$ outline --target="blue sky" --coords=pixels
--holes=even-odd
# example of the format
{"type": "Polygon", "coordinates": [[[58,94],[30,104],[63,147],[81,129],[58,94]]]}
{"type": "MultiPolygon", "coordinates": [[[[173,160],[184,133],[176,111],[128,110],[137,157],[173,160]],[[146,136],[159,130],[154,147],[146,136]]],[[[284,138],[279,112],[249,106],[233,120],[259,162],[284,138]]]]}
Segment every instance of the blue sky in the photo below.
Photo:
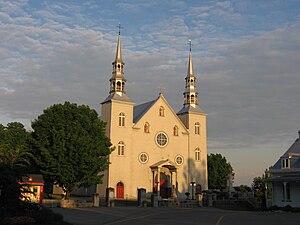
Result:
{"type": "Polygon", "coordinates": [[[162,84],[165,97],[177,113],[183,104],[184,79],[187,71],[188,50],[187,41],[192,40],[194,67],[198,80],[199,104],[208,113],[208,153],[218,152],[224,155],[233,166],[235,173],[235,184],[250,184],[253,178],[260,175],[279,158],[298,136],[297,132],[300,128],[299,102],[300,90],[300,1],[179,1],[175,0],[165,1],[134,0],[130,1],[65,1],[20,0],[18,1],[0,1],[0,123],[5,124],[10,121],[21,121],[29,130],[31,121],[41,114],[43,109],[55,103],[69,101],[89,105],[99,111],[99,103],[108,96],[109,79],[112,71],[111,63],[114,59],[119,21],[122,25],[122,44],[128,95],[139,104],[156,98],[162,84]]]}

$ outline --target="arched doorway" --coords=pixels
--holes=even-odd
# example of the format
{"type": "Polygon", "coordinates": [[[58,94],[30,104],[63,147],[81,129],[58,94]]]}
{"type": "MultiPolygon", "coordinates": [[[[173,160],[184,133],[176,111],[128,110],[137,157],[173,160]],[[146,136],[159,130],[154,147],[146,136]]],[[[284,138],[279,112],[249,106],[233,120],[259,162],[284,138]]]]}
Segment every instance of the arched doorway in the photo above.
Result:
{"type": "Polygon", "coordinates": [[[123,199],[124,199],[124,185],[121,181],[117,183],[116,192],[116,198],[123,199]]]}

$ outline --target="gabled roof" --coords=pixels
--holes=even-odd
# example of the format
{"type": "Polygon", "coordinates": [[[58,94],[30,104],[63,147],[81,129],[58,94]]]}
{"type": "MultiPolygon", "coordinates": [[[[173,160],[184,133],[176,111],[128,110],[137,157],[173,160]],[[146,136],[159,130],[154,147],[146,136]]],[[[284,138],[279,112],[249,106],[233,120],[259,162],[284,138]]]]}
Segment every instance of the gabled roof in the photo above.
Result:
{"type": "Polygon", "coordinates": [[[192,105],[186,105],[188,106],[184,106],[177,114],[177,115],[184,114],[189,112],[199,114],[205,114],[205,113],[197,104],[196,107],[190,106],[192,105]]]}
{"type": "Polygon", "coordinates": [[[170,110],[174,116],[177,120],[180,125],[181,123],[181,127],[182,126],[186,133],[188,133],[188,131],[185,126],[182,122],[164,97],[162,93],[160,93],[158,98],[152,101],[144,103],[140,105],[135,106],[134,109],[134,124],[138,124],[137,123],[151,108],[159,99],[162,99],[166,105],[170,110]]]}
{"type": "Polygon", "coordinates": [[[281,169],[281,162],[282,158],[290,158],[290,168],[300,168],[300,138],[297,138],[293,144],[290,147],[280,158],[274,165],[271,169],[281,169]]]}
{"type": "Polygon", "coordinates": [[[42,175],[40,174],[29,174],[25,176],[22,176],[22,183],[44,183],[44,180],[42,175]]]}
{"type": "Polygon", "coordinates": [[[167,167],[169,167],[178,168],[175,163],[172,162],[168,159],[164,159],[166,160],[162,160],[150,166],[151,170],[152,169],[164,166],[167,167]]]}
{"type": "Polygon", "coordinates": [[[151,107],[157,100],[158,99],[154,100],[138,105],[134,107],[133,116],[133,122],[136,123],[151,107]]]}
{"type": "Polygon", "coordinates": [[[112,100],[122,101],[125,102],[134,103],[127,95],[123,93],[122,95],[116,94],[118,93],[114,93],[110,95],[100,104],[103,104],[112,100]]]}

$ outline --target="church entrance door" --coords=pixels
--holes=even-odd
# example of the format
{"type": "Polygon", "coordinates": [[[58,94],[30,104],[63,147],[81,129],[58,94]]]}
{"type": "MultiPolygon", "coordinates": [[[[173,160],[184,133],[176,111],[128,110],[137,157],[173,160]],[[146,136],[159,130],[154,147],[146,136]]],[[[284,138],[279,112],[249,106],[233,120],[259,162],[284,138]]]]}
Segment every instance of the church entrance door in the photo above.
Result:
{"type": "Polygon", "coordinates": [[[116,198],[123,199],[124,199],[124,184],[122,182],[118,182],[116,190],[116,198]]]}
{"type": "MultiPolygon", "coordinates": [[[[170,175],[167,175],[163,172],[161,172],[160,175],[160,183],[159,181],[160,189],[160,194],[161,198],[170,198],[171,196],[171,192],[170,175]]],[[[155,182],[156,184],[158,183],[157,180],[157,174],[155,178],[155,182]]],[[[156,192],[157,190],[157,185],[155,188],[156,192]]]]}

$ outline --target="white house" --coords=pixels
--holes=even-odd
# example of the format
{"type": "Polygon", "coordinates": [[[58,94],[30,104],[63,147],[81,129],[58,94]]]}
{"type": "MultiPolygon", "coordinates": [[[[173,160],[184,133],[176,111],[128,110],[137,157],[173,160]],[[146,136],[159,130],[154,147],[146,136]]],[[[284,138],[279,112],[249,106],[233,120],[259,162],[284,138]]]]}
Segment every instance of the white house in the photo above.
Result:
{"type": "Polygon", "coordinates": [[[300,208],[300,129],[298,132],[299,136],[296,140],[291,146],[279,159],[274,165],[275,166],[270,167],[268,173],[270,174],[270,178],[267,179],[266,182],[271,182],[273,188],[272,201],[272,205],[275,206],[283,207],[288,205],[294,207],[300,208]]]}

